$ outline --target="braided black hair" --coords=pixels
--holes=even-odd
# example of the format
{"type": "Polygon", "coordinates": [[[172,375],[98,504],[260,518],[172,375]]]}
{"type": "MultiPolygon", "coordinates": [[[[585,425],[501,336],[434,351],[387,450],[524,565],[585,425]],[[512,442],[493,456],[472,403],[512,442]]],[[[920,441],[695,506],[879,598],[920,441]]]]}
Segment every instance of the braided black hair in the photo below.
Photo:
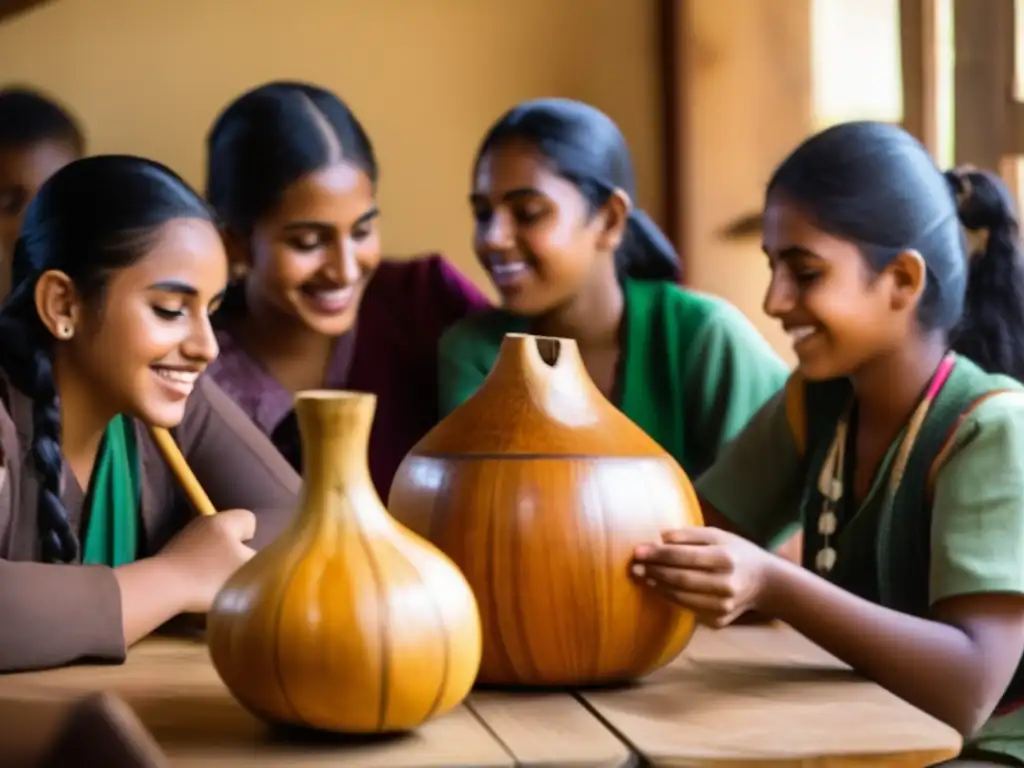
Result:
{"type": "Polygon", "coordinates": [[[33,398],[33,439],[31,454],[39,485],[38,518],[43,560],[47,562],[70,562],[78,556],[78,544],[60,496],[60,486],[63,466],[60,445],[60,416],[47,340],[39,332],[43,325],[39,321],[19,316],[17,310],[28,305],[34,310],[34,303],[19,300],[11,303],[12,310],[0,313],[0,336],[5,340],[0,352],[0,363],[15,387],[33,398]]]}
{"type": "Polygon", "coordinates": [[[31,453],[39,487],[37,506],[42,559],[46,562],[73,562],[78,556],[80,546],[61,498],[63,459],[60,444],[60,411],[52,364],[53,339],[37,312],[34,287],[42,273],[58,269],[70,278],[84,303],[101,301],[110,274],[133,263],[149,251],[163,225],[173,219],[188,218],[212,221],[212,215],[200,197],[172,171],[152,161],[130,156],[96,156],[72,162],[46,181],[28,206],[14,253],[13,272],[19,278],[0,310],[0,365],[14,386],[32,400],[33,434],[31,453]]]}

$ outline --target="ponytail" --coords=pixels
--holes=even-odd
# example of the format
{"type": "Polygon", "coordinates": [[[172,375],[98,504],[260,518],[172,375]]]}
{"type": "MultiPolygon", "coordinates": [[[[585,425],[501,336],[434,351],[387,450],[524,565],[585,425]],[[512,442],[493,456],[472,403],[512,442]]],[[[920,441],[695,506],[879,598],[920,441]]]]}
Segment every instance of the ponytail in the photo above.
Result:
{"type": "Polygon", "coordinates": [[[616,253],[616,263],[620,277],[630,277],[634,279],[679,282],[682,277],[681,265],[675,248],[655,222],[642,210],[633,208],[629,215],[622,244],[616,253]]]}
{"type": "Polygon", "coordinates": [[[1006,374],[1024,382],[1024,254],[1021,247],[1019,223],[1014,202],[1007,188],[993,173],[966,168],[946,172],[945,176],[957,200],[958,215],[965,234],[968,263],[968,273],[963,317],[951,334],[952,348],[989,372],[1006,374]]]}
{"type": "MultiPolygon", "coordinates": [[[[15,387],[32,400],[33,439],[30,450],[38,481],[37,520],[43,561],[51,563],[70,563],[78,557],[79,545],[67,511],[61,499],[63,461],[60,443],[60,416],[47,336],[36,314],[33,299],[33,281],[23,281],[14,286],[14,290],[0,315],[0,336],[5,340],[0,349],[0,365],[15,387]]],[[[20,263],[16,245],[14,264],[20,263]]]]}

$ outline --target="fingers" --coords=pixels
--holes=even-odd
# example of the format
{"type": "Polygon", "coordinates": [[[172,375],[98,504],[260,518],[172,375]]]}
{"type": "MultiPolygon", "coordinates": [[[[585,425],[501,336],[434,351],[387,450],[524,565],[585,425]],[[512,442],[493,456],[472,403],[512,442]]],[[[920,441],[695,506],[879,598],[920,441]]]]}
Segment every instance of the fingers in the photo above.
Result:
{"type": "Polygon", "coordinates": [[[256,517],[251,511],[242,509],[233,509],[217,513],[215,519],[231,537],[239,541],[248,541],[252,539],[256,530],[256,517]]]}
{"type": "Polygon", "coordinates": [[[724,532],[717,528],[701,526],[692,526],[683,528],[664,531],[661,537],[663,542],[667,544],[710,544],[719,543],[722,539],[724,532]]]}
{"type": "Polygon", "coordinates": [[[677,568],[636,564],[633,571],[634,575],[645,580],[651,586],[663,589],[725,597],[732,595],[733,591],[729,580],[718,573],[698,570],[685,570],[677,568]]]}
{"type": "Polygon", "coordinates": [[[635,562],[645,565],[711,571],[727,571],[732,569],[732,562],[724,548],[703,544],[649,544],[638,547],[634,552],[635,562]]]}

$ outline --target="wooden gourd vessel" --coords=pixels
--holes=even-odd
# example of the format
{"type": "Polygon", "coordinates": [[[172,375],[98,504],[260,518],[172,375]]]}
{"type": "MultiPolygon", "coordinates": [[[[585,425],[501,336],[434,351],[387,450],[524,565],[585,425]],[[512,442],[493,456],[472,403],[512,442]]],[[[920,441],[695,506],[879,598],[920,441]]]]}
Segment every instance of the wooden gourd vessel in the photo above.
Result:
{"type": "Polygon", "coordinates": [[[629,574],[634,546],[659,540],[664,530],[704,524],[693,487],[676,461],[604,397],[587,373],[574,340],[507,334],[493,368],[478,391],[423,438],[401,463],[390,492],[389,508],[394,517],[433,542],[459,565],[476,594],[483,626],[483,655],[478,682],[506,686],[581,686],[622,682],[643,676],[674,658],[688,643],[696,624],[694,615],[664,599],[629,574]]]}
{"type": "Polygon", "coordinates": [[[377,398],[371,394],[333,391],[310,391],[297,394],[296,408],[302,439],[305,482],[299,511],[287,529],[235,573],[219,593],[207,618],[208,646],[214,666],[228,689],[244,707],[267,721],[345,733],[377,733],[406,731],[457,706],[472,688],[481,657],[481,632],[478,610],[468,583],[448,557],[389,517],[371,482],[366,453],[377,398]]]}

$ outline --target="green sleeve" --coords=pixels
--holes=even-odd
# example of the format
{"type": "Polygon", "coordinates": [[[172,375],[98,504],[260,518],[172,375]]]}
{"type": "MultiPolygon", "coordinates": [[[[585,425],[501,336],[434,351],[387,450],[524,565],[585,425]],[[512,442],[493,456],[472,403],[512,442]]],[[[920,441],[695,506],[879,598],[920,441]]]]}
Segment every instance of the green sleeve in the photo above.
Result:
{"type": "Polygon", "coordinates": [[[724,302],[715,302],[713,311],[697,332],[684,363],[683,382],[687,400],[686,424],[693,425],[692,454],[698,468],[706,468],[715,462],[725,444],[737,436],[767,400],[784,386],[790,371],[767,342],[738,309],[724,302]]]}
{"type": "Polygon", "coordinates": [[[932,510],[931,534],[930,597],[932,604],[951,596],[995,592],[1024,594],[1024,393],[1014,392],[994,395],[980,403],[963,421],[954,434],[952,446],[936,477],[932,510]]]}
{"type": "Polygon", "coordinates": [[[741,533],[762,546],[774,546],[790,535],[800,516],[799,509],[804,481],[801,459],[787,419],[784,390],[778,390],[753,417],[737,437],[723,448],[714,464],[695,481],[697,494],[730,521],[741,533]]]}
{"type": "Polygon", "coordinates": [[[485,379],[489,371],[489,367],[479,353],[478,328],[470,317],[449,328],[439,341],[438,378],[439,417],[443,419],[473,395],[485,379]]]}

